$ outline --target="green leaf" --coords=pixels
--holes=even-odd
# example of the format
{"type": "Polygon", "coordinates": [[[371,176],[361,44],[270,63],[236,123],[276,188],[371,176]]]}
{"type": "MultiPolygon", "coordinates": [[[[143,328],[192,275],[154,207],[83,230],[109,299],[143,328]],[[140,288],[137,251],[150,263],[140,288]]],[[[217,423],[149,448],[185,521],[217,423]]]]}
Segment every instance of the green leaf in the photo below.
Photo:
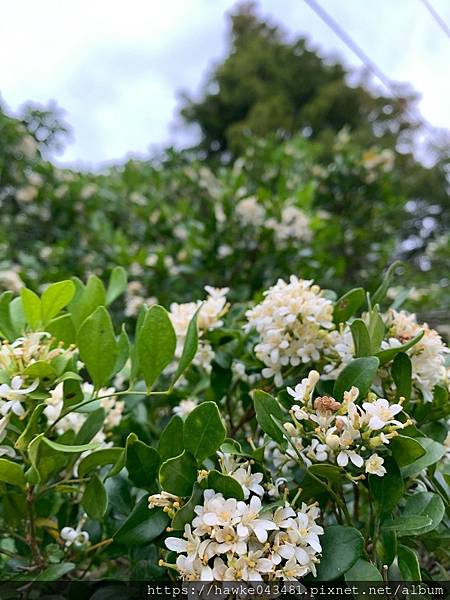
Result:
{"type": "Polygon", "coordinates": [[[117,342],[117,356],[116,363],[114,367],[112,375],[114,375],[121,371],[125,365],[130,355],[130,350],[131,348],[129,339],[124,325],[123,323],[121,332],[117,342]]]}
{"type": "Polygon", "coordinates": [[[137,439],[136,435],[132,433],[128,437],[126,445],[126,467],[128,471],[130,480],[138,487],[145,489],[153,486],[157,477],[160,464],[160,457],[158,451],[137,439]]]}
{"type": "Polygon", "coordinates": [[[380,285],[371,297],[372,305],[379,304],[383,301],[389,288],[392,279],[395,273],[396,268],[401,265],[401,261],[396,261],[390,265],[386,272],[382,281],[380,285]]]}
{"type": "Polygon", "coordinates": [[[65,562],[53,565],[52,565],[47,568],[38,575],[34,580],[38,582],[43,581],[49,582],[54,581],[58,581],[65,575],[76,568],[75,563],[68,562],[65,562]]]}
{"type": "Polygon", "coordinates": [[[15,339],[16,335],[15,329],[11,319],[10,309],[10,305],[13,295],[12,291],[6,291],[0,295],[0,329],[4,337],[11,341],[15,339]]]}
{"type": "Polygon", "coordinates": [[[370,310],[369,317],[369,322],[368,329],[370,340],[370,354],[373,355],[377,353],[380,349],[381,343],[384,337],[385,330],[385,326],[383,321],[379,313],[377,308],[370,310]]]}
{"type": "Polygon", "coordinates": [[[405,352],[419,342],[422,338],[424,334],[424,331],[421,331],[420,333],[406,343],[396,347],[382,350],[375,355],[380,359],[380,364],[383,365],[392,360],[401,352],[405,352]]]}
{"type": "Polygon", "coordinates": [[[322,557],[320,562],[317,567],[317,579],[320,581],[328,581],[336,579],[343,576],[362,556],[364,545],[364,540],[360,532],[354,528],[337,525],[327,526],[324,534],[320,538],[320,542],[322,546],[322,557]]]}
{"type": "Polygon", "coordinates": [[[445,453],[445,447],[437,442],[428,438],[416,438],[416,441],[426,450],[424,455],[402,469],[402,475],[404,478],[417,476],[423,470],[439,461],[445,453]]]}
{"type": "Polygon", "coordinates": [[[95,520],[100,520],[104,515],[106,513],[108,502],[107,494],[104,486],[97,474],[94,474],[86,486],[81,502],[81,503],[89,517],[95,520]]]}
{"type": "Polygon", "coordinates": [[[116,266],[111,272],[107,289],[106,294],[106,305],[110,305],[116,298],[126,291],[127,287],[127,273],[124,268],[120,266],[116,266]]]}
{"type": "Polygon", "coordinates": [[[200,305],[196,311],[189,324],[187,330],[182,353],[177,369],[172,382],[172,387],[175,383],[188,367],[190,365],[196,354],[198,346],[198,330],[197,323],[198,315],[202,305],[200,305]]]}
{"type": "Polygon", "coordinates": [[[263,431],[279,444],[283,443],[285,438],[280,430],[276,425],[272,419],[272,415],[277,421],[283,422],[285,417],[280,405],[274,397],[267,393],[261,390],[254,390],[251,395],[252,397],[255,409],[257,421],[263,431]]]}
{"type": "Polygon", "coordinates": [[[164,490],[181,497],[185,497],[191,494],[193,485],[197,479],[197,463],[194,457],[188,451],[184,451],[181,455],[169,459],[162,463],[159,473],[160,484],[164,490]]]}
{"type": "Polygon", "coordinates": [[[182,506],[176,513],[172,521],[172,528],[176,530],[183,530],[186,523],[191,523],[195,516],[195,506],[200,505],[203,494],[202,488],[195,482],[193,489],[192,494],[190,498],[187,503],[182,506]]]}
{"type": "Polygon", "coordinates": [[[228,475],[223,474],[216,470],[214,470],[208,473],[208,486],[217,492],[222,494],[225,499],[231,498],[235,498],[238,500],[244,500],[244,493],[242,487],[239,482],[232,477],[228,475]]]}
{"type": "Polygon", "coordinates": [[[11,321],[14,331],[14,338],[20,337],[24,331],[26,327],[26,323],[25,316],[23,310],[22,301],[20,297],[16,297],[9,303],[9,310],[11,321]]]}
{"type": "Polygon", "coordinates": [[[349,391],[353,385],[359,389],[359,398],[362,399],[366,396],[376,376],[379,364],[379,360],[375,357],[361,357],[353,360],[342,370],[335,382],[334,386],[333,395],[336,400],[342,400],[345,391],[349,391]]]}
{"type": "Polygon", "coordinates": [[[2,482],[14,485],[21,487],[25,487],[26,480],[22,469],[19,464],[3,458],[0,458],[0,482],[2,482]]]}
{"type": "Polygon", "coordinates": [[[403,480],[401,476],[400,470],[395,460],[390,457],[384,459],[384,466],[388,472],[382,477],[374,475],[369,475],[369,486],[370,492],[380,514],[387,514],[393,511],[402,497],[404,490],[403,480]]]}
{"type": "Polygon", "coordinates": [[[421,535],[429,532],[436,528],[442,520],[445,512],[445,507],[441,497],[437,494],[426,491],[424,492],[420,492],[408,497],[402,514],[404,517],[411,516],[423,516],[427,517],[432,521],[427,525],[425,525],[409,532],[408,535],[421,535]]]}
{"type": "Polygon", "coordinates": [[[355,356],[358,357],[370,356],[371,352],[371,343],[370,339],[369,332],[366,325],[362,319],[355,319],[350,326],[351,331],[355,349],[355,356]]]}
{"type": "Polygon", "coordinates": [[[411,378],[412,374],[412,366],[411,361],[407,354],[400,352],[394,359],[391,370],[392,377],[396,386],[396,397],[397,401],[400,397],[404,397],[407,403],[410,400],[412,384],[411,378]]]}
{"type": "Polygon", "coordinates": [[[333,319],[336,324],[347,321],[350,317],[354,315],[359,308],[364,304],[365,298],[365,293],[363,288],[354,288],[346,293],[335,302],[333,319]]]}
{"type": "Polygon", "coordinates": [[[58,341],[63,341],[65,348],[76,342],[76,333],[72,318],[70,314],[64,314],[50,321],[45,329],[58,341]]]}
{"type": "Polygon", "coordinates": [[[148,544],[163,533],[169,522],[169,516],[160,508],[148,509],[148,498],[145,494],[139,501],[129,516],[113,536],[116,542],[130,546],[148,544]]]}
{"type": "Polygon", "coordinates": [[[78,335],[78,343],[81,360],[84,362],[87,369],[96,389],[98,389],[107,384],[115,366],[118,352],[117,345],[110,316],[107,310],[103,307],[98,307],[93,314],[86,319],[80,328],[78,335]]]}
{"type": "Polygon", "coordinates": [[[97,276],[91,275],[88,280],[87,284],[84,288],[80,288],[69,308],[74,320],[75,326],[79,327],[85,320],[89,316],[100,306],[104,306],[106,302],[106,296],[103,284],[97,276]]]}
{"type": "Polygon", "coordinates": [[[212,455],[220,446],[224,440],[226,435],[226,430],[221,418],[218,408],[215,402],[209,401],[200,404],[188,415],[184,423],[183,432],[183,442],[185,449],[189,451],[199,462],[212,455]]]}
{"type": "Polygon", "coordinates": [[[58,315],[63,308],[69,304],[75,293],[75,286],[72,280],[65,280],[52,284],[45,289],[41,297],[41,314],[42,320],[45,326],[52,319],[58,315]]]}
{"type": "Polygon", "coordinates": [[[168,459],[181,454],[184,450],[183,439],[183,420],[179,415],[174,415],[161,433],[159,443],[158,449],[162,462],[168,459]]]}
{"type": "Polygon", "coordinates": [[[345,580],[348,582],[353,582],[368,581],[373,582],[382,581],[383,579],[381,574],[375,566],[371,563],[367,561],[362,559],[358,559],[354,565],[345,573],[345,580]]]}
{"type": "Polygon", "coordinates": [[[80,453],[84,452],[88,450],[92,450],[97,449],[99,443],[93,442],[87,444],[79,445],[68,445],[55,442],[44,437],[41,437],[41,443],[45,443],[49,447],[54,450],[58,452],[69,453],[80,453]]]}
{"type": "Polygon", "coordinates": [[[15,448],[23,451],[27,449],[28,446],[32,439],[42,431],[41,420],[42,415],[47,405],[43,403],[37,405],[32,413],[24,430],[18,438],[15,443],[15,448]]]}
{"type": "Polygon", "coordinates": [[[33,363],[28,365],[24,370],[23,374],[27,377],[34,379],[38,378],[41,382],[45,383],[53,380],[58,376],[53,366],[49,363],[45,361],[37,361],[33,363]]]}
{"type": "Polygon", "coordinates": [[[414,515],[412,516],[402,516],[391,521],[387,521],[382,524],[382,528],[387,531],[391,530],[395,530],[399,536],[405,535],[409,535],[418,529],[424,528],[432,524],[432,519],[423,515],[414,515]]]}
{"type": "Polygon", "coordinates": [[[22,304],[26,320],[29,326],[33,329],[37,329],[41,321],[41,301],[38,295],[34,293],[34,292],[27,288],[22,288],[20,291],[20,295],[22,300],[22,304]]]}
{"type": "Polygon", "coordinates": [[[167,312],[162,306],[157,305],[153,305],[146,314],[138,335],[137,342],[137,352],[139,364],[149,392],[157,379],[172,360],[175,352],[176,344],[176,335],[167,312]]]}
{"type": "Polygon", "coordinates": [[[404,581],[421,581],[421,573],[418,558],[415,552],[411,549],[403,545],[398,545],[398,566],[402,577],[404,581]]]}
{"type": "Polygon", "coordinates": [[[391,439],[389,447],[399,467],[403,467],[414,462],[421,457],[425,455],[425,450],[421,444],[415,438],[399,435],[391,439]]]}
{"type": "Polygon", "coordinates": [[[342,481],[342,477],[345,471],[338,466],[329,464],[313,464],[308,468],[308,472],[309,472],[316,476],[327,480],[333,483],[338,483],[342,481]]]}
{"type": "Polygon", "coordinates": [[[74,445],[80,445],[89,443],[99,431],[103,428],[105,420],[105,411],[103,408],[99,408],[90,413],[87,418],[83,423],[74,440],[74,445]]]}
{"type": "Polygon", "coordinates": [[[90,453],[81,460],[78,466],[78,473],[81,478],[89,472],[98,467],[101,467],[110,464],[115,464],[124,452],[124,448],[114,447],[109,448],[102,448],[90,453]]]}

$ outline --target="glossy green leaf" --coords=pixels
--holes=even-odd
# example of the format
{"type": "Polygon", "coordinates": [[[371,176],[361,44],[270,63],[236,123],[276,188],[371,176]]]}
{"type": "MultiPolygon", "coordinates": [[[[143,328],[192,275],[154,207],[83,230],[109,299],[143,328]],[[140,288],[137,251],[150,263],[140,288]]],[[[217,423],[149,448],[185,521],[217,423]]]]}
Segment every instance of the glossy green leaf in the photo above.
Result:
{"type": "Polygon", "coordinates": [[[16,332],[13,324],[11,319],[10,308],[10,304],[13,297],[12,291],[5,291],[0,296],[0,330],[4,337],[5,337],[10,341],[14,340],[16,336],[16,332]]]}
{"type": "Polygon", "coordinates": [[[149,391],[151,389],[156,380],[170,363],[174,356],[176,345],[176,337],[174,329],[167,312],[162,306],[157,305],[153,305],[146,314],[143,322],[138,334],[137,343],[137,352],[139,364],[149,391]]]}
{"type": "Polygon", "coordinates": [[[0,458],[0,482],[2,482],[14,485],[21,487],[24,487],[26,482],[24,474],[20,465],[19,464],[4,458],[0,458]]]}
{"type": "Polygon", "coordinates": [[[402,468],[402,475],[404,478],[417,476],[423,470],[439,461],[445,453],[445,447],[437,442],[428,438],[416,438],[416,440],[425,450],[425,454],[410,464],[409,464],[402,468]]]}
{"type": "Polygon", "coordinates": [[[231,476],[223,474],[216,470],[214,470],[209,472],[208,477],[208,486],[218,493],[222,493],[224,498],[235,498],[238,500],[244,500],[244,493],[242,487],[238,481],[231,476]]]}
{"type": "Polygon", "coordinates": [[[333,525],[325,528],[325,533],[320,537],[320,541],[322,548],[322,557],[320,562],[317,566],[317,579],[320,581],[330,581],[341,577],[362,557],[364,546],[364,540],[360,532],[354,528],[337,525],[333,525]]]}
{"type": "Polygon", "coordinates": [[[226,435],[226,430],[221,417],[217,406],[215,402],[208,401],[200,404],[188,415],[184,423],[183,432],[183,442],[185,449],[189,451],[199,462],[212,455],[220,446],[224,440],[226,435]]]}
{"type": "Polygon", "coordinates": [[[83,457],[78,466],[78,473],[80,477],[84,477],[88,473],[96,468],[111,464],[115,464],[124,452],[124,448],[114,447],[109,448],[102,448],[90,453],[84,457],[83,457]]]}
{"type": "Polygon", "coordinates": [[[91,412],[83,423],[80,429],[76,435],[74,442],[75,445],[80,445],[89,443],[99,431],[103,428],[105,421],[105,411],[102,407],[91,412]]]}
{"type": "Polygon", "coordinates": [[[382,528],[387,531],[392,530],[396,531],[399,536],[408,535],[412,535],[413,532],[426,527],[432,524],[432,519],[423,515],[409,515],[407,516],[401,516],[391,521],[386,521],[382,524],[382,528]]]}
{"type": "Polygon", "coordinates": [[[197,321],[199,312],[202,306],[201,304],[196,311],[189,324],[187,330],[185,340],[181,357],[177,367],[177,369],[172,382],[172,385],[178,380],[191,363],[197,353],[198,343],[198,330],[197,321]]]}
{"type": "Polygon", "coordinates": [[[402,513],[402,517],[415,516],[421,516],[428,517],[432,522],[409,532],[408,535],[422,535],[436,528],[442,520],[445,512],[445,507],[440,495],[428,491],[416,493],[408,497],[406,504],[402,513]]]}
{"type": "Polygon", "coordinates": [[[406,402],[408,402],[411,396],[412,382],[411,378],[412,374],[412,368],[411,361],[407,354],[400,352],[394,359],[391,369],[392,377],[396,386],[396,397],[397,401],[401,397],[405,398],[406,402]]]}
{"type": "Polygon", "coordinates": [[[378,358],[373,357],[367,357],[357,358],[350,362],[340,373],[334,385],[333,395],[336,400],[342,400],[345,391],[349,391],[353,385],[359,389],[359,395],[360,399],[364,398],[369,390],[376,376],[379,364],[378,358]]]}
{"type": "Polygon", "coordinates": [[[355,563],[345,574],[345,580],[348,582],[361,582],[365,581],[376,582],[380,582],[383,580],[382,575],[376,567],[371,563],[367,561],[362,559],[358,559],[355,563]]]}
{"type": "Polygon", "coordinates": [[[148,504],[148,498],[146,494],[139,501],[131,513],[114,535],[115,542],[129,546],[142,545],[149,543],[163,533],[169,522],[169,516],[160,508],[149,509],[148,504]]]}
{"type": "Polygon", "coordinates": [[[70,303],[69,309],[72,314],[74,322],[77,328],[84,322],[86,318],[92,314],[99,306],[104,306],[106,303],[106,294],[103,284],[99,278],[94,275],[90,275],[86,286],[78,289],[78,292],[75,296],[74,301],[70,303]]]}
{"type": "Polygon", "coordinates": [[[111,272],[108,285],[106,292],[106,304],[109,305],[123,293],[127,290],[127,273],[124,268],[120,266],[116,266],[111,272]]]}
{"type": "Polygon", "coordinates": [[[78,335],[78,343],[81,359],[84,363],[97,390],[107,384],[115,366],[118,352],[117,345],[110,316],[107,310],[103,307],[98,307],[91,316],[86,319],[80,328],[78,335]]]}
{"type": "Polygon", "coordinates": [[[354,288],[346,293],[336,301],[334,308],[333,319],[336,324],[346,321],[355,314],[358,309],[364,304],[365,298],[365,293],[363,288],[354,288]]]}
{"type": "Polygon", "coordinates": [[[252,397],[255,409],[257,421],[262,430],[274,440],[280,444],[284,442],[284,438],[283,434],[273,421],[272,416],[278,421],[283,422],[285,417],[280,405],[274,397],[267,393],[261,390],[253,390],[252,397]]]}
{"type": "Polygon", "coordinates": [[[75,286],[72,280],[65,280],[49,285],[44,291],[41,297],[41,314],[42,320],[45,326],[52,319],[58,315],[63,308],[69,304],[75,293],[75,286]]]}
{"type": "Polygon", "coordinates": [[[25,428],[18,438],[15,443],[15,448],[23,451],[27,448],[32,439],[42,431],[42,426],[41,424],[43,412],[46,408],[46,404],[42,403],[37,405],[28,420],[28,422],[25,428]]]}
{"type": "Polygon", "coordinates": [[[372,305],[381,304],[385,297],[395,273],[395,269],[401,265],[401,261],[396,261],[390,265],[386,272],[380,285],[373,294],[371,298],[372,305]]]}
{"type": "Polygon", "coordinates": [[[184,526],[188,523],[191,523],[194,518],[196,514],[194,510],[197,505],[201,504],[202,494],[203,496],[203,491],[197,483],[195,483],[193,488],[191,497],[189,499],[176,513],[172,521],[171,525],[173,529],[178,530],[184,530],[184,526]]]}
{"type": "Polygon", "coordinates": [[[115,365],[113,371],[112,375],[119,373],[125,365],[130,355],[131,347],[129,339],[124,325],[122,325],[122,329],[117,342],[117,356],[115,365]]]}
{"type": "Polygon", "coordinates": [[[161,433],[159,441],[158,451],[161,457],[161,460],[164,461],[168,459],[181,454],[184,450],[183,439],[183,420],[179,415],[174,415],[161,433]]]}
{"type": "Polygon", "coordinates": [[[197,463],[194,457],[189,452],[185,451],[181,455],[168,459],[161,464],[159,475],[161,485],[164,490],[176,495],[183,497],[191,495],[193,485],[197,479],[197,463]]]}
{"type": "Polygon", "coordinates": [[[398,566],[402,577],[404,581],[421,581],[421,573],[418,559],[417,555],[413,550],[408,547],[403,545],[398,545],[398,566]]]}
{"type": "Polygon", "coordinates": [[[76,340],[76,331],[70,314],[64,314],[52,320],[47,324],[46,330],[58,341],[62,341],[66,348],[72,344],[75,344],[76,340]]]}
{"type": "Polygon", "coordinates": [[[93,442],[87,444],[79,445],[68,445],[55,442],[44,437],[41,437],[41,443],[44,443],[52,449],[58,452],[69,453],[80,453],[84,452],[88,450],[93,450],[97,448],[99,443],[93,442]]]}
{"type": "Polygon", "coordinates": [[[362,319],[356,319],[351,323],[350,327],[354,344],[355,352],[355,356],[358,357],[370,356],[371,352],[371,342],[368,329],[365,323],[362,319]]]}
{"type": "Polygon", "coordinates": [[[401,468],[412,463],[421,457],[424,456],[426,451],[416,438],[407,437],[406,436],[399,435],[390,440],[389,447],[397,463],[401,468]]]}
{"type": "Polygon", "coordinates": [[[160,464],[160,457],[158,451],[138,439],[134,434],[130,434],[127,440],[126,447],[126,467],[131,481],[138,487],[145,489],[153,486],[157,477],[160,464]]]}
{"type": "Polygon", "coordinates": [[[22,304],[24,312],[28,325],[33,329],[37,329],[41,321],[41,301],[38,295],[31,290],[27,288],[22,288],[20,291],[20,295],[22,300],[22,304]]]}
{"type": "Polygon", "coordinates": [[[103,484],[98,476],[94,474],[86,486],[81,502],[82,505],[89,517],[95,520],[98,520],[102,518],[106,512],[108,503],[107,493],[103,484]]]}
{"type": "Polygon", "coordinates": [[[371,495],[380,514],[387,514],[393,511],[403,496],[404,490],[403,480],[398,466],[395,460],[388,456],[384,461],[384,466],[388,472],[382,477],[375,475],[369,475],[369,487],[371,495]]]}

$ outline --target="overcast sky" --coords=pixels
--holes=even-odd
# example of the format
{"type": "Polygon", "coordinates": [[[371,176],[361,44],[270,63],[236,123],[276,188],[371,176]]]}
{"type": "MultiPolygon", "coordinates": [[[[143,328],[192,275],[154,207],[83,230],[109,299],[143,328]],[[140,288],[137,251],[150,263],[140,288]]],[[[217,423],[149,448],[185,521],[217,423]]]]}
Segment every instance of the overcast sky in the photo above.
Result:
{"type": "MultiPolygon", "coordinates": [[[[13,112],[28,99],[44,103],[54,99],[66,112],[65,117],[72,128],[73,138],[59,161],[88,167],[123,158],[129,153],[144,154],[152,147],[173,143],[182,144],[189,140],[189,134],[175,127],[180,90],[198,91],[208,69],[226,54],[228,25],[225,14],[237,3],[230,0],[76,0],[16,0],[3,3],[0,27],[0,90],[3,100],[13,112]]],[[[420,0],[321,0],[322,5],[354,39],[391,80],[408,82],[421,94],[420,111],[432,125],[450,128],[450,40],[438,26],[420,0]]],[[[349,65],[360,66],[359,61],[302,0],[260,0],[260,13],[281,22],[292,35],[306,35],[323,54],[338,56],[349,65]]],[[[450,0],[431,0],[434,6],[450,26],[450,0]]]]}

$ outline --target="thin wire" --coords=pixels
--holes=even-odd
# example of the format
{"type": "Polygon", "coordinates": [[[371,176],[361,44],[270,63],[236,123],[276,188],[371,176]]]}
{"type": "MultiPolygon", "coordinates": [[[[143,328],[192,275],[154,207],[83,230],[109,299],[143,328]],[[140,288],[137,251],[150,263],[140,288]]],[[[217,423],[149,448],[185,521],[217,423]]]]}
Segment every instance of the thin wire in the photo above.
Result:
{"type": "Polygon", "coordinates": [[[433,18],[448,37],[450,38],[450,28],[433,6],[428,0],[420,0],[427,9],[433,18]]]}
{"type": "Polygon", "coordinates": [[[419,121],[417,116],[412,113],[404,104],[403,100],[398,94],[393,84],[390,80],[376,64],[357,44],[347,33],[322,7],[316,0],[304,0],[310,7],[333,31],[360,60],[373,75],[382,82],[399,104],[402,109],[409,115],[413,122],[418,122],[425,127],[428,131],[434,135],[435,131],[432,127],[422,116],[419,121]]]}

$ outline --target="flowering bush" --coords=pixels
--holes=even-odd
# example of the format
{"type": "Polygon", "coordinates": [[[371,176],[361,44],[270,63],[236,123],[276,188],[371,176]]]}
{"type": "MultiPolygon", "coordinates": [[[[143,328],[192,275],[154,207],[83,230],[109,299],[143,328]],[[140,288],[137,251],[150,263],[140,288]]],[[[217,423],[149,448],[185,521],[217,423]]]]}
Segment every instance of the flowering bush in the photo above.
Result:
{"type": "Polygon", "coordinates": [[[171,304],[168,311],[156,303],[142,304],[133,331],[110,318],[114,303],[128,289],[125,271],[114,269],[107,287],[94,275],[85,284],[76,279],[51,284],[39,295],[26,288],[0,296],[0,511],[0,570],[2,579],[107,578],[266,581],[315,579],[439,579],[448,567],[447,538],[449,416],[447,350],[438,333],[398,307],[380,312],[390,274],[372,295],[357,287],[337,300],[330,291],[294,276],[271,287],[257,303],[229,304],[226,289],[206,288],[206,299],[171,304]]]}

